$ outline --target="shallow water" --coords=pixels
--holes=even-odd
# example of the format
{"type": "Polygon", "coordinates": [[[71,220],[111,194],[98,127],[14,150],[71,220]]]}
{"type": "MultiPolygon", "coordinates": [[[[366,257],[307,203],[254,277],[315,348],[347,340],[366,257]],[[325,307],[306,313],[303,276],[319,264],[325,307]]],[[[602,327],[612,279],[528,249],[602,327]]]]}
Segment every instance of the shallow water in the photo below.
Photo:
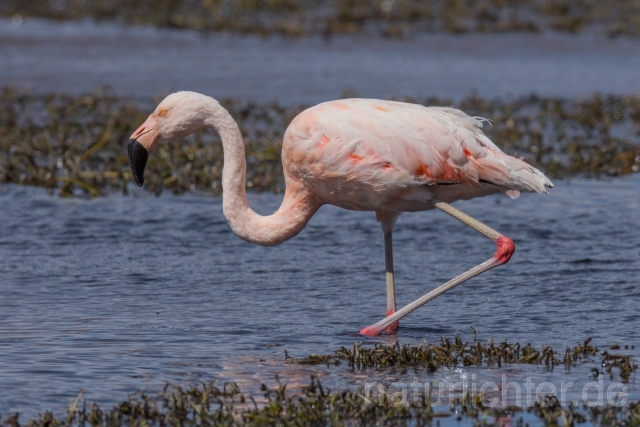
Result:
{"type": "MultiPolygon", "coordinates": [[[[0,414],[16,411],[29,415],[48,409],[61,413],[82,388],[87,392],[87,399],[108,406],[141,389],[158,390],[167,382],[196,383],[217,378],[237,381],[243,391],[256,391],[261,380],[273,383],[275,373],[294,385],[307,383],[310,372],[320,374],[329,385],[356,386],[378,379],[454,380],[465,372],[500,383],[501,375],[518,380],[590,382],[590,369],[598,360],[567,372],[559,366],[552,373],[540,365],[414,373],[382,372],[350,373],[347,367],[306,367],[284,363],[284,351],[295,357],[328,352],[361,340],[367,345],[392,341],[391,337],[367,338],[356,335],[359,329],[378,320],[385,310],[383,236],[372,214],[323,207],[300,235],[278,247],[266,248],[245,243],[231,232],[221,212],[221,200],[190,195],[156,197],[135,189],[130,196],[114,195],[93,200],[63,199],[36,188],[1,186],[0,199],[0,414]]],[[[640,242],[637,213],[640,207],[640,178],[639,174],[610,181],[580,180],[560,181],[547,196],[524,195],[517,201],[495,196],[456,205],[515,239],[518,249],[510,263],[463,284],[403,319],[398,337],[401,343],[417,344],[459,334],[472,340],[470,325],[478,331],[478,338],[549,344],[559,351],[590,336],[601,349],[613,343],[636,346],[626,354],[639,354],[640,242]]],[[[405,214],[398,223],[395,241],[398,301],[401,306],[494,253],[493,244],[440,212],[405,214]]],[[[250,194],[250,202],[261,214],[276,210],[282,197],[270,194],[250,194]]],[[[640,398],[640,390],[634,376],[627,386],[632,397],[640,398]]]]}
{"type": "Polygon", "coordinates": [[[18,27],[6,19],[0,19],[0,85],[30,87],[39,92],[55,91],[78,94],[93,90],[100,85],[110,85],[118,95],[148,97],[180,90],[195,90],[220,98],[228,97],[248,99],[262,102],[275,100],[285,104],[315,103],[339,97],[344,89],[353,88],[359,96],[383,98],[406,95],[414,97],[436,96],[459,99],[475,92],[484,97],[522,96],[532,94],[565,98],[601,92],[627,95],[640,92],[638,73],[640,66],[640,39],[605,39],[591,35],[537,34],[517,34],[427,35],[404,41],[340,37],[331,39],[307,38],[297,40],[219,35],[204,35],[195,31],[165,30],[83,22],[56,23],[44,20],[26,19],[18,27]]]}

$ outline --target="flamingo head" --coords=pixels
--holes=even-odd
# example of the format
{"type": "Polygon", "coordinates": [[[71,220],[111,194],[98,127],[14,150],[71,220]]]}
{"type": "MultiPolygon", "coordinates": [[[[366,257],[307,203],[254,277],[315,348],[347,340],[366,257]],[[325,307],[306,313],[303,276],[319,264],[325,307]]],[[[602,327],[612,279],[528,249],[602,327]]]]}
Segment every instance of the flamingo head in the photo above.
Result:
{"type": "Polygon", "coordinates": [[[205,125],[205,121],[210,113],[212,98],[193,92],[177,92],[166,97],[146,120],[131,136],[128,143],[128,153],[133,177],[138,186],[142,186],[144,182],[144,172],[149,155],[156,147],[159,142],[180,140],[205,125]]]}

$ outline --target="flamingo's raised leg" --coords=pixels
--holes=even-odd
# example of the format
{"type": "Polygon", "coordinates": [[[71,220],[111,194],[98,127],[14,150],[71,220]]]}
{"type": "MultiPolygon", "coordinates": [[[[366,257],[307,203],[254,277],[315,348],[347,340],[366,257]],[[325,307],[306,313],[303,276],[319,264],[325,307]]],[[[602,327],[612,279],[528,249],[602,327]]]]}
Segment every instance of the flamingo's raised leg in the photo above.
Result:
{"type": "Polygon", "coordinates": [[[409,304],[393,314],[378,322],[361,330],[360,333],[366,335],[375,336],[379,334],[408,314],[428,302],[458,285],[494,267],[507,263],[516,249],[512,240],[452,206],[446,203],[435,200],[434,203],[435,207],[450,215],[494,241],[498,246],[496,253],[489,259],[428,293],[409,304]]]}

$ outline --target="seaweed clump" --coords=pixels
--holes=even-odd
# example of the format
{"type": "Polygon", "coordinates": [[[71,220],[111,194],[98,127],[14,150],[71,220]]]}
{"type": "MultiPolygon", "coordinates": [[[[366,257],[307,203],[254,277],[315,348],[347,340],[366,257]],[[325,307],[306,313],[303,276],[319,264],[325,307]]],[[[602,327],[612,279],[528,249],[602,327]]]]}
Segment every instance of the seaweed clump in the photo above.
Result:
{"type": "Polygon", "coordinates": [[[623,35],[640,36],[640,4],[626,0],[589,1],[554,0],[439,0],[428,2],[413,0],[242,0],[233,1],[213,0],[97,0],[88,2],[83,0],[4,0],[0,5],[0,15],[11,17],[33,16],[61,20],[91,18],[99,21],[114,20],[132,24],[265,35],[277,34],[292,37],[316,34],[330,36],[334,34],[363,34],[398,38],[421,32],[467,33],[472,32],[522,32],[559,31],[573,33],[594,29],[613,37],[623,35]]]}
{"type": "MultiPolygon", "coordinates": [[[[518,343],[511,344],[505,341],[496,345],[494,340],[489,340],[487,344],[483,345],[475,339],[471,344],[457,336],[452,341],[442,336],[439,343],[426,343],[418,346],[394,344],[390,345],[375,344],[372,348],[362,347],[362,343],[355,343],[351,349],[342,346],[334,355],[315,355],[294,361],[304,364],[334,364],[341,361],[345,361],[349,367],[359,370],[389,368],[389,367],[422,367],[433,373],[440,367],[471,366],[500,366],[513,363],[557,365],[563,363],[554,352],[551,346],[546,346],[538,350],[531,344],[522,345],[518,343]]],[[[565,356],[564,363],[569,364],[580,359],[583,354],[582,347],[577,346],[565,356]]],[[[590,347],[588,353],[584,353],[585,357],[596,353],[598,348],[590,347]]]]}
{"type": "MultiPolygon", "coordinates": [[[[0,91],[0,182],[46,187],[64,196],[81,195],[98,196],[111,189],[126,192],[131,178],[126,151],[126,142],[129,136],[144,120],[160,100],[120,98],[104,91],[78,96],[56,94],[36,95],[4,87],[0,91]]],[[[640,171],[640,96],[607,96],[596,94],[588,98],[568,100],[531,96],[512,101],[490,100],[472,96],[455,103],[448,99],[429,98],[425,100],[406,98],[401,100],[428,105],[452,105],[472,115],[488,118],[492,124],[484,129],[487,135],[507,153],[519,156],[553,178],[580,176],[618,176],[640,171]]],[[[197,191],[220,195],[223,158],[221,142],[213,130],[201,130],[184,140],[161,145],[149,160],[145,188],[157,194],[167,190],[176,193],[197,191]]],[[[238,123],[245,141],[247,158],[247,189],[281,192],[284,188],[280,154],[283,134],[289,123],[305,106],[286,107],[275,103],[259,104],[228,99],[220,101],[238,123]]]]}
{"type": "MultiPolygon", "coordinates": [[[[487,406],[482,397],[466,394],[461,398],[453,398],[448,412],[438,411],[438,407],[432,407],[429,395],[414,399],[402,399],[394,393],[387,393],[382,387],[369,394],[364,388],[354,391],[325,389],[316,377],[311,377],[310,384],[295,393],[288,390],[286,385],[270,388],[262,386],[265,402],[258,405],[252,397],[243,395],[234,383],[226,383],[220,388],[213,383],[186,388],[168,385],[158,396],[150,396],[144,393],[130,396],[110,410],[102,410],[95,402],[87,407],[86,402],[81,405],[82,393],[69,406],[66,417],[56,417],[51,411],[27,422],[26,427],[99,426],[119,427],[131,426],[282,426],[371,425],[409,426],[432,425],[433,420],[452,417],[459,421],[464,418],[473,421],[475,426],[501,424],[499,420],[514,419],[517,425],[524,425],[523,419],[517,415],[527,411],[547,425],[560,425],[561,419],[567,427],[589,420],[595,425],[615,425],[640,426],[640,402],[629,402],[625,405],[608,405],[601,407],[562,407],[554,396],[541,397],[531,408],[487,406]]],[[[0,421],[1,427],[20,427],[19,414],[15,414],[0,421]]]]}
{"type": "MultiPolygon", "coordinates": [[[[434,372],[442,367],[471,366],[496,366],[500,367],[504,364],[543,364],[550,369],[563,364],[567,369],[582,361],[587,361],[598,354],[598,348],[591,345],[591,337],[572,348],[567,347],[564,353],[555,352],[551,346],[537,348],[531,344],[509,343],[505,341],[497,344],[491,339],[484,345],[477,341],[474,333],[474,342],[464,341],[458,336],[451,340],[442,336],[439,343],[426,343],[418,346],[394,344],[390,345],[375,344],[371,348],[363,347],[361,342],[355,343],[351,349],[343,346],[333,354],[325,355],[312,355],[303,359],[287,358],[292,363],[315,365],[339,365],[344,362],[353,370],[396,368],[406,368],[410,367],[425,369],[429,372],[434,372]]],[[[623,380],[627,381],[630,375],[638,369],[629,356],[616,355],[603,351],[601,364],[612,379],[615,367],[623,380]]]]}
{"type": "MultiPolygon", "coordinates": [[[[64,418],[47,411],[26,423],[26,427],[92,426],[97,427],[144,426],[283,426],[374,425],[410,426],[439,425],[438,419],[453,418],[458,422],[464,419],[472,421],[475,426],[504,424],[507,419],[520,426],[524,425],[523,413],[529,413],[547,425],[575,426],[588,420],[595,425],[640,427],[640,402],[607,400],[608,404],[596,406],[585,400],[580,404],[573,402],[566,407],[553,394],[536,394],[536,401],[526,408],[498,402],[486,392],[464,391],[458,394],[449,394],[443,403],[441,396],[434,399],[431,386],[422,390],[414,389],[411,395],[398,390],[399,383],[374,382],[353,390],[348,388],[332,390],[324,387],[316,376],[311,375],[309,384],[292,390],[276,376],[277,386],[260,385],[262,396],[257,400],[251,395],[243,394],[235,383],[227,382],[220,386],[214,381],[204,384],[183,387],[169,384],[156,396],[142,392],[132,395],[109,410],[103,410],[97,403],[87,404],[82,392],[69,406],[64,418]]],[[[453,341],[442,337],[439,344],[426,344],[421,346],[377,345],[367,349],[356,343],[352,349],[341,348],[332,355],[316,355],[301,359],[294,359],[285,354],[287,362],[315,364],[347,362],[352,369],[377,369],[395,366],[423,366],[430,367],[485,364],[490,365],[517,363],[545,364],[549,367],[564,363],[567,367],[578,361],[584,361],[598,354],[598,349],[590,344],[590,338],[565,352],[563,359],[548,346],[537,349],[530,344],[526,345],[490,342],[483,346],[475,338],[471,344],[456,336],[453,341]]],[[[21,427],[18,413],[0,420],[0,427],[21,427]]],[[[603,360],[630,360],[602,352],[603,360]]],[[[632,372],[638,367],[630,364],[632,372]]]]}

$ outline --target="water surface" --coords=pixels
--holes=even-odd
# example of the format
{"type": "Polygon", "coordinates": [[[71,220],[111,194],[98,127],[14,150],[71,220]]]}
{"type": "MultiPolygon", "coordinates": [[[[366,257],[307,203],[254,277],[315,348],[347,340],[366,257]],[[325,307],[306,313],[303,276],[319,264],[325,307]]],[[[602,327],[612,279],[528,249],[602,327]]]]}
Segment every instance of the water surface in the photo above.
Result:
{"type": "Polygon", "coordinates": [[[263,102],[276,100],[284,104],[316,103],[339,97],[344,89],[351,88],[360,96],[383,98],[406,95],[414,97],[435,96],[460,99],[474,92],[484,97],[522,96],[531,94],[567,98],[600,92],[627,95],[640,92],[640,39],[605,39],[591,35],[541,34],[476,34],[460,36],[445,34],[421,36],[410,40],[397,41],[374,38],[305,38],[296,40],[205,34],[194,31],[145,28],[86,22],[57,23],[44,20],[25,19],[19,27],[6,20],[0,20],[0,84],[31,88],[39,92],[56,91],[76,94],[91,91],[100,85],[110,85],[118,95],[148,97],[180,90],[195,90],[218,98],[231,97],[263,102]]]}
{"type": "MultiPolygon", "coordinates": [[[[329,385],[358,386],[369,380],[398,378],[395,372],[350,373],[347,368],[301,367],[284,363],[284,350],[296,357],[333,351],[361,340],[367,345],[393,339],[358,337],[357,330],[378,320],[385,310],[383,236],[373,214],[323,207],[299,236],[279,246],[267,248],[249,244],[234,236],[221,212],[221,199],[192,195],[156,197],[136,189],[130,196],[114,195],[92,200],[66,199],[48,195],[44,189],[4,185],[0,189],[0,414],[18,411],[28,415],[48,409],[61,413],[82,388],[90,400],[108,406],[141,389],[158,390],[168,381],[187,385],[217,378],[237,381],[244,391],[256,391],[261,381],[274,382],[275,373],[293,384],[306,384],[310,373],[320,374],[329,385]]],[[[480,340],[494,339],[553,345],[559,352],[589,336],[602,348],[614,343],[636,346],[625,353],[637,355],[640,293],[640,230],[638,226],[640,175],[617,179],[559,181],[549,196],[524,195],[517,201],[495,196],[456,204],[462,209],[515,239],[518,249],[510,262],[450,291],[402,320],[399,343],[417,344],[459,334],[472,340],[470,325],[476,328],[480,340]]],[[[403,305],[494,253],[494,244],[440,212],[405,214],[399,221],[395,241],[398,301],[403,305]]],[[[540,365],[470,369],[482,377],[499,382],[502,374],[521,379],[531,375],[536,381],[590,381],[590,369],[595,363],[567,373],[562,367],[550,372],[540,365]]],[[[259,213],[275,211],[282,196],[250,193],[250,201],[259,213]]],[[[404,374],[408,381],[444,378],[459,371],[441,370],[432,375],[425,372],[404,374]]],[[[640,397],[634,376],[628,385],[631,396],[640,397]]]]}

